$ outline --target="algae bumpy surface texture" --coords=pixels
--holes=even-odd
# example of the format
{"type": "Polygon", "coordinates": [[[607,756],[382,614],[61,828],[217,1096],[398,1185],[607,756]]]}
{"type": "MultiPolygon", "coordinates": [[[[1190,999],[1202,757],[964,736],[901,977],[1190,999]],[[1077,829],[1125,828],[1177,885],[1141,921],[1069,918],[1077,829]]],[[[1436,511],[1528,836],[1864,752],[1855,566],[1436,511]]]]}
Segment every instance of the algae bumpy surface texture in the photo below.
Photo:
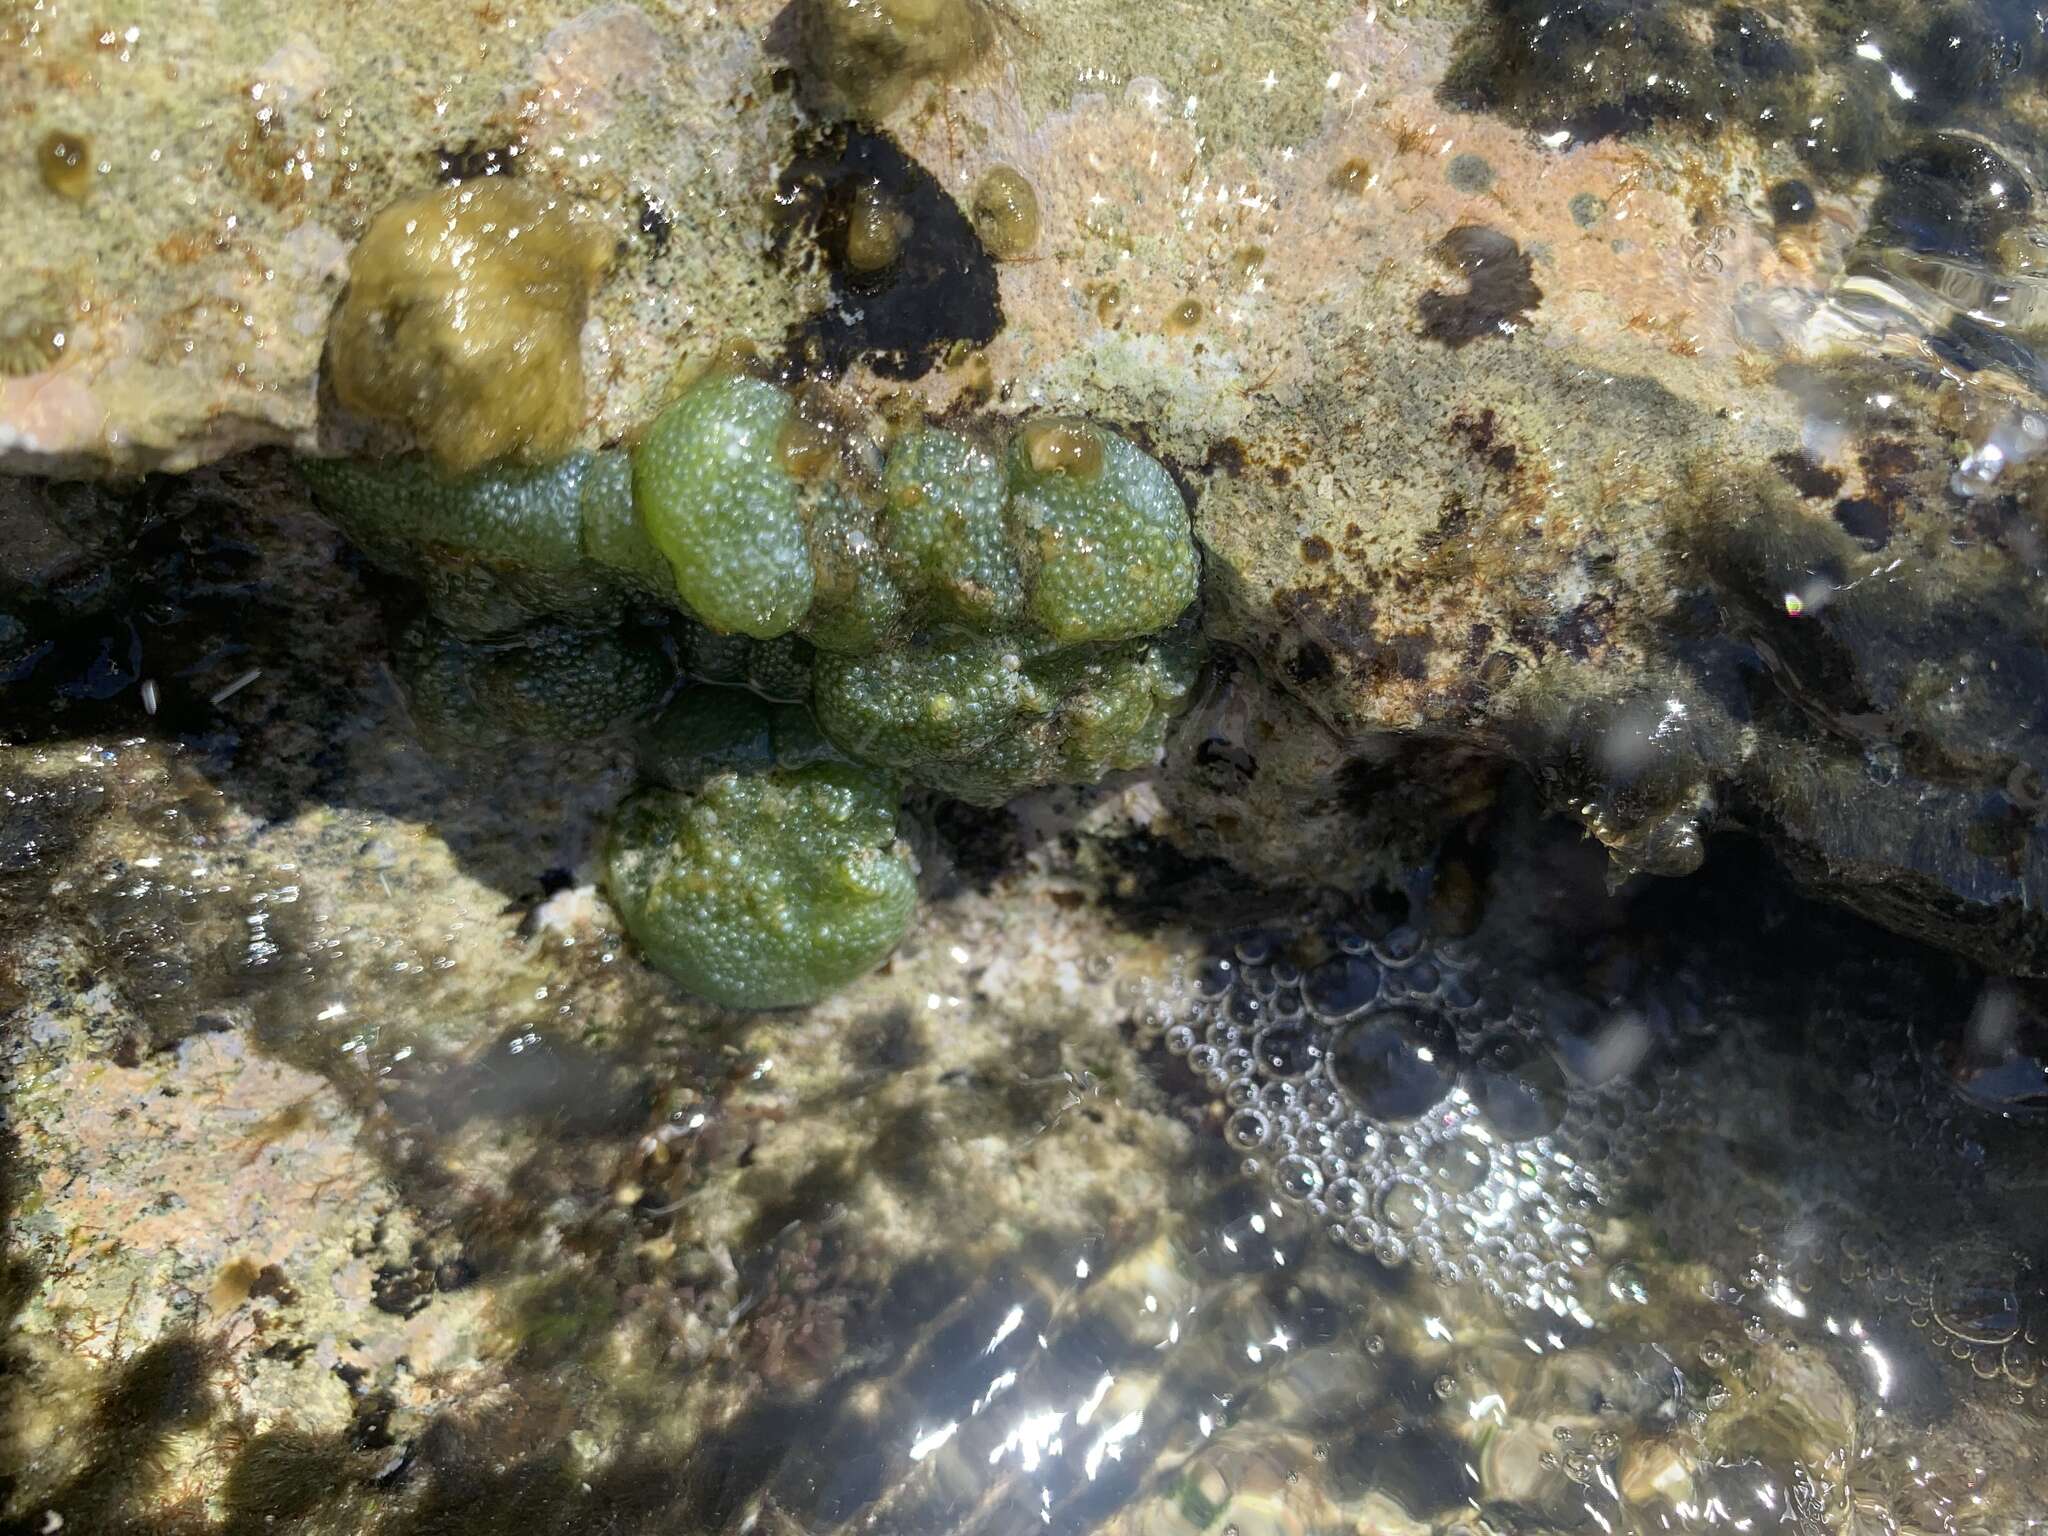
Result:
{"type": "Polygon", "coordinates": [[[822,746],[793,706],[775,708],[729,689],[696,689],[680,698],[653,733],[652,766],[660,777],[681,787],[649,789],[628,801],[614,820],[607,855],[608,889],[646,955],[695,993],[730,1007],[764,1008],[806,1003],[870,970],[900,939],[916,902],[916,868],[896,833],[898,788],[886,772],[846,761],[822,746]]]}
{"type": "Polygon", "coordinates": [[[902,781],[989,806],[1042,786],[1085,783],[1154,763],[1198,679],[1204,649],[1190,616],[1200,572],[1186,505],[1165,468],[1129,441],[1087,420],[1049,416],[985,437],[927,424],[851,422],[827,400],[723,369],[699,378],[626,450],[572,453],[537,468],[500,461],[459,474],[424,458],[307,466],[319,502],[376,565],[422,584],[428,612],[406,633],[399,669],[422,727],[439,740],[486,744],[512,736],[578,740],[615,730],[654,712],[680,672],[717,690],[689,689],[642,739],[642,770],[663,786],[620,815],[610,854],[611,888],[632,932],[654,960],[702,995],[746,1007],[811,999],[877,962],[902,932],[914,890],[905,855],[888,852],[902,781]]]}

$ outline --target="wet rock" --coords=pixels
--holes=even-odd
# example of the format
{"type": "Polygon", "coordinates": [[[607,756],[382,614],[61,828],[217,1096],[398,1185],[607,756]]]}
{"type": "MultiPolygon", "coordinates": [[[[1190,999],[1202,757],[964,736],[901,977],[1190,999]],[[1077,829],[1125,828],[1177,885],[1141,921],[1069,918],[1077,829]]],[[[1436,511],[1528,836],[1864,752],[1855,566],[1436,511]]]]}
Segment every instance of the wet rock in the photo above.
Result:
{"type": "Polygon", "coordinates": [[[800,147],[783,174],[777,200],[780,240],[815,244],[834,271],[832,304],[792,328],[791,349],[799,359],[835,374],[862,360],[885,378],[915,379],[930,371],[949,350],[983,346],[1003,324],[994,259],[962,207],[886,133],[841,125],[800,147]]]}
{"type": "Polygon", "coordinates": [[[273,12],[254,24],[195,9],[153,17],[131,35],[81,17],[37,28],[8,59],[0,88],[44,110],[9,129],[5,159],[32,170],[39,137],[75,106],[91,125],[91,198],[80,204],[46,194],[47,220],[14,225],[0,250],[0,323],[21,312],[53,322],[65,339],[53,362],[0,377],[0,464],[91,473],[191,466],[249,446],[287,442],[304,451],[349,435],[321,404],[321,362],[352,249],[381,210],[459,173],[510,174],[521,196],[552,202],[598,231],[589,255],[623,246],[622,263],[563,341],[590,381],[549,417],[599,441],[647,419],[676,360],[736,339],[772,345],[804,303],[766,249],[767,206],[800,108],[773,85],[765,35],[773,8],[685,18],[640,5],[552,0],[501,29],[463,5],[427,5],[382,14],[367,28],[317,9],[273,12]],[[637,232],[650,198],[671,236],[656,248],[637,232]],[[460,72],[429,60],[458,37],[471,49],[460,72]]]}
{"type": "Polygon", "coordinates": [[[1930,136],[1883,165],[1884,188],[1870,210],[1870,236],[1878,241],[1918,251],[1968,259],[1985,257],[2003,232],[2015,226],[2031,210],[2032,197],[2025,174],[1988,143],[1957,134],[1930,136]]]}
{"type": "MultiPolygon", "coordinates": [[[[28,844],[0,873],[10,1123],[5,1410],[23,1470],[0,1520],[228,1534],[263,1528],[625,1530],[1048,1528],[1456,1529],[1458,1522],[1627,1517],[1621,1496],[1840,1500],[1827,1458],[1852,1450],[1886,1507],[1967,1473],[1989,1521],[2041,1507],[2039,1367],[2038,1161],[1967,1095],[1919,1019],[1972,1020],[1970,1062],[2027,1058],[2039,1048],[2024,998],[1972,1000],[1935,958],[1791,897],[1766,868],[1705,866],[1694,879],[1561,895],[1557,846],[1502,840],[1393,890],[1199,949],[1159,853],[1114,855],[1171,816],[1153,784],[1042,795],[940,835],[988,857],[924,901],[891,964],[816,1007],[733,1021],[633,961],[591,880],[599,828],[628,778],[622,749],[599,742],[428,755],[392,682],[375,574],[344,563],[286,479],[212,517],[260,558],[222,592],[204,565],[142,563],[177,618],[147,631],[168,653],[235,608],[262,679],[229,693],[202,667],[175,724],[128,691],[0,756],[28,844]],[[1374,1121],[1342,1089],[1400,1113],[1388,1073],[1328,1091],[1318,1033],[1399,1020],[1391,1063],[1426,1069],[1443,1113],[1374,1121]],[[1235,1029],[1210,1081],[1165,1035],[1195,1006],[1235,1029]],[[121,1048],[201,992],[226,1021],[151,1050],[121,1048]],[[260,930],[275,964],[217,973],[218,940],[260,930]],[[1869,1343],[1913,1411],[1877,1417],[1869,1343]],[[1241,1108],[1270,1112],[1271,1146],[1231,1140],[1241,1108]],[[1965,1240],[1990,1209],[2011,1242],[1965,1240]]],[[[1257,743],[1262,709],[1204,720],[1201,740],[1257,743]]],[[[1310,782],[1336,760],[1281,751],[1268,782],[1310,782]]],[[[1396,793],[1339,767],[1359,802],[1396,793]]],[[[1354,805],[1321,824],[1379,835],[1354,805]]],[[[1220,901],[1243,908],[1248,883],[1225,868],[1220,901]]]]}

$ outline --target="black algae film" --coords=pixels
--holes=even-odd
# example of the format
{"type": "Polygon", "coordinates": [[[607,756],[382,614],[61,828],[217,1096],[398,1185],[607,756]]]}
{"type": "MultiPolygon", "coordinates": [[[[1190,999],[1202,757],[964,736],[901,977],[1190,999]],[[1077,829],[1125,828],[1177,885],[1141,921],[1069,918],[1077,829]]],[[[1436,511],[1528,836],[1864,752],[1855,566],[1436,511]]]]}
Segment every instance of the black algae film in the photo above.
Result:
{"type": "Polygon", "coordinates": [[[996,266],[969,219],[938,181],[884,132],[840,123],[800,143],[778,186],[778,243],[793,260],[807,241],[816,247],[831,274],[832,303],[794,325],[788,347],[800,369],[839,373],[862,361],[883,377],[908,380],[922,377],[956,348],[979,348],[993,339],[1002,326],[996,266]],[[886,264],[875,266],[862,232],[877,206],[886,207],[901,233],[886,264]]]}

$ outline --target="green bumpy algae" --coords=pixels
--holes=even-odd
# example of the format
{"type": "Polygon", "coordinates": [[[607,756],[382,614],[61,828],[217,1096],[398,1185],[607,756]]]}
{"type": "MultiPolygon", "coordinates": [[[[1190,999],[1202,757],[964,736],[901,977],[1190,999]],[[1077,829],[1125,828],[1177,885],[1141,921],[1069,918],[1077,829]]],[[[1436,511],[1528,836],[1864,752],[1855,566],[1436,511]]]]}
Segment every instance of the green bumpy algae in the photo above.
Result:
{"type": "Polygon", "coordinates": [[[909,856],[893,839],[899,777],[987,806],[1051,784],[1086,784],[1158,761],[1169,722],[1189,703],[1204,655],[1192,621],[1199,566],[1186,506],[1165,468],[1124,438],[1080,419],[1026,422],[1004,445],[920,423],[899,432],[884,455],[866,427],[827,419],[778,384],[716,370],[690,385],[629,452],[573,453],[544,468],[497,462],[455,477],[427,459],[307,467],[318,501],[380,567],[424,580],[432,616],[406,635],[399,670],[428,737],[469,744],[520,736],[577,741],[651,713],[681,671],[700,682],[639,733],[640,769],[656,785],[619,813],[609,858],[612,895],[646,954],[693,991],[730,1006],[771,1007],[807,1001],[878,963],[901,933],[915,899],[909,856]]]}
{"type": "Polygon", "coordinates": [[[905,584],[922,594],[931,620],[980,627],[1015,624],[1022,616],[1025,598],[1022,575],[1005,522],[1010,492],[999,461],[989,451],[960,433],[920,427],[905,435],[890,450],[883,477],[882,541],[905,584]]]}
{"type": "Polygon", "coordinates": [[[629,467],[622,453],[573,454],[540,469],[502,463],[456,476],[420,456],[385,462],[309,461],[301,467],[321,508],[379,568],[423,582],[432,612],[451,627],[474,638],[504,633],[543,616],[570,614],[594,617],[613,611],[629,595],[657,595],[669,587],[665,565],[641,532],[632,507],[629,467]]]}
{"type": "MultiPolygon", "coordinates": [[[[1068,645],[1131,640],[1169,627],[1195,600],[1199,567],[1186,509],[1167,471],[1128,440],[1084,421],[1054,418],[1024,424],[1002,456],[959,432],[916,426],[894,443],[878,475],[849,466],[833,433],[804,418],[786,389],[742,374],[715,372],[698,381],[655,421],[633,452],[575,453],[541,469],[498,463],[453,477],[425,459],[307,466],[320,505],[382,566],[466,593],[481,582],[514,621],[588,606],[590,589],[661,599],[718,633],[768,641],[798,632],[822,650],[864,655],[897,648],[937,625],[1018,632],[1068,645]]],[[[461,626],[483,632],[507,626],[487,612],[461,626]]]]}
{"type": "Polygon", "coordinates": [[[956,637],[933,646],[871,658],[819,657],[813,700],[820,726],[832,741],[854,758],[885,764],[956,798],[983,805],[997,805],[1031,789],[1057,783],[1092,783],[1113,772],[1141,769],[1158,759],[1168,725],[1190,699],[1200,671],[1201,646],[1190,630],[1178,629],[1168,634],[1102,648],[1068,648],[1010,637],[956,637]]]}
{"type": "Polygon", "coordinates": [[[543,463],[571,449],[584,417],[581,332],[594,286],[612,259],[613,243],[600,229],[503,178],[443,187],[392,204],[373,221],[351,258],[348,289],[330,335],[329,365],[336,396],[351,412],[408,429],[442,464],[460,471],[506,456],[543,463]]]}
{"type": "Polygon", "coordinates": [[[1086,422],[1056,419],[1031,423],[1017,434],[1010,451],[1011,518],[1030,569],[1030,617],[1046,634],[1063,643],[1120,641],[1162,629],[1193,603],[1198,567],[1180,494],[1160,464],[1125,439],[1086,422]]]}
{"type": "Polygon", "coordinates": [[[818,650],[854,654],[871,654],[900,644],[909,626],[909,607],[902,587],[891,572],[886,554],[875,538],[873,512],[833,485],[820,497],[822,514],[812,521],[810,548],[816,580],[815,599],[801,631],[818,650]]]}
{"type": "Polygon", "coordinates": [[[677,790],[691,790],[711,772],[761,772],[774,767],[798,768],[825,761],[846,761],[820,733],[807,707],[797,703],[772,703],[736,687],[711,686],[687,688],[641,732],[638,757],[643,774],[658,784],[677,790]]]}
{"type": "Polygon", "coordinates": [[[774,711],[742,694],[699,690],[685,696],[653,732],[659,776],[688,787],[646,790],[625,803],[615,820],[607,848],[607,885],[629,931],[650,959],[692,992],[727,1007],[758,1009],[808,1003],[875,967],[900,940],[916,903],[916,871],[908,849],[895,835],[899,794],[893,775],[826,755],[789,710],[774,711]]]}
{"type": "Polygon", "coordinates": [[[798,480],[781,451],[795,412],[790,395],[770,383],[734,374],[716,374],[698,383],[656,420],[633,455],[633,495],[649,537],[669,562],[681,600],[712,629],[768,640],[793,630],[810,608],[816,586],[798,480]]]}
{"type": "Polygon", "coordinates": [[[763,643],[741,636],[721,635],[700,625],[686,625],[680,643],[683,669],[694,679],[720,687],[746,689],[764,699],[777,702],[801,702],[809,699],[812,689],[813,647],[794,634],[763,643]]]}
{"type": "Polygon", "coordinates": [[[491,640],[469,639],[428,617],[412,624],[399,641],[395,667],[418,725],[430,741],[480,745],[520,738],[568,743],[600,736],[657,708],[675,681],[675,662],[657,636],[633,627],[592,629],[558,621],[544,621],[514,635],[491,640]]]}

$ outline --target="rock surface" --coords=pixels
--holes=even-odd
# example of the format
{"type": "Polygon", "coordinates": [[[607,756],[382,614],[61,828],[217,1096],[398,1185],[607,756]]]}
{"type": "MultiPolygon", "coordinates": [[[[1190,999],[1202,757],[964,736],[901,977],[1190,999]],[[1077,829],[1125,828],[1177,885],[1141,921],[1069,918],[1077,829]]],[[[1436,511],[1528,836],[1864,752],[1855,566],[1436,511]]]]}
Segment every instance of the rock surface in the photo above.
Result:
{"type": "MultiPolygon", "coordinates": [[[[0,488],[0,1066],[6,1073],[0,1524],[115,1532],[1068,1531],[1652,1529],[1768,1497],[1806,1529],[2029,1530],[2048,1501],[2042,998],[1798,898],[1738,832],[1847,905],[2007,972],[2048,971],[2037,884],[2043,688],[2032,353],[1966,311],[2037,303],[2027,248],[2027,77],[1974,98],[1925,66],[1918,22],[1874,4],[1880,60],[1849,47],[1833,8],[1682,16],[1589,3],[1555,48],[1578,94],[1520,80],[1521,4],[1153,8],[1058,0],[991,12],[987,55],[869,101],[887,129],[831,123],[793,19],[770,6],[416,4],[396,8],[15,6],[0,22],[0,183],[0,362],[0,488]],[[490,172],[513,175],[617,234],[583,337],[589,445],[629,437],[691,368],[733,344],[833,372],[842,405],[977,417],[1071,410],[1129,431],[1175,471],[1204,547],[1203,618],[1220,658],[1156,772],[985,811],[930,797],[912,808],[922,896],[910,938],[885,967],[816,1008],[736,1017],[694,1002],[632,955],[594,885],[603,821],[633,780],[618,742],[430,753],[388,673],[411,595],[312,516],[286,456],[400,447],[334,407],[320,364],[352,241],[397,196],[490,172]],[[1388,1162],[1423,1170],[1370,1196],[1404,1250],[1352,1252],[1269,1152],[1230,1139],[1244,1065],[1200,1062],[1195,1030],[1235,1020],[1279,1100],[1287,1064],[1256,1024],[1340,914],[1402,985],[1455,1013],[1486,1071],[1562,1101],[1565,1140],[1487,1141],[1489,1165],[1545,1191],[1550,1227],[1430,1236],[1460,1173],[1442,1124],[1389,1125],[1388,1162]],[[1806,147],[1717,121],[1731,80],[1778,106],[1862,90],[1867,150],[1851,163],[1830,106],[1806,147]],[[889,282],[852,282],[844,201],[872,183],[914,215],[889,282]],[[1015,260],[967,246],[975,189],[999,165],[1031,185],[1040,227],[1015,260]],[[1645,99],[1618,35],[1682,83],[1645,99]],[[1472,961],[1487,992],[1431,992],[1472,961]]],[[[1955,36],[2002,59],[1994,9],[1961,8],[1955,36]]]]}

